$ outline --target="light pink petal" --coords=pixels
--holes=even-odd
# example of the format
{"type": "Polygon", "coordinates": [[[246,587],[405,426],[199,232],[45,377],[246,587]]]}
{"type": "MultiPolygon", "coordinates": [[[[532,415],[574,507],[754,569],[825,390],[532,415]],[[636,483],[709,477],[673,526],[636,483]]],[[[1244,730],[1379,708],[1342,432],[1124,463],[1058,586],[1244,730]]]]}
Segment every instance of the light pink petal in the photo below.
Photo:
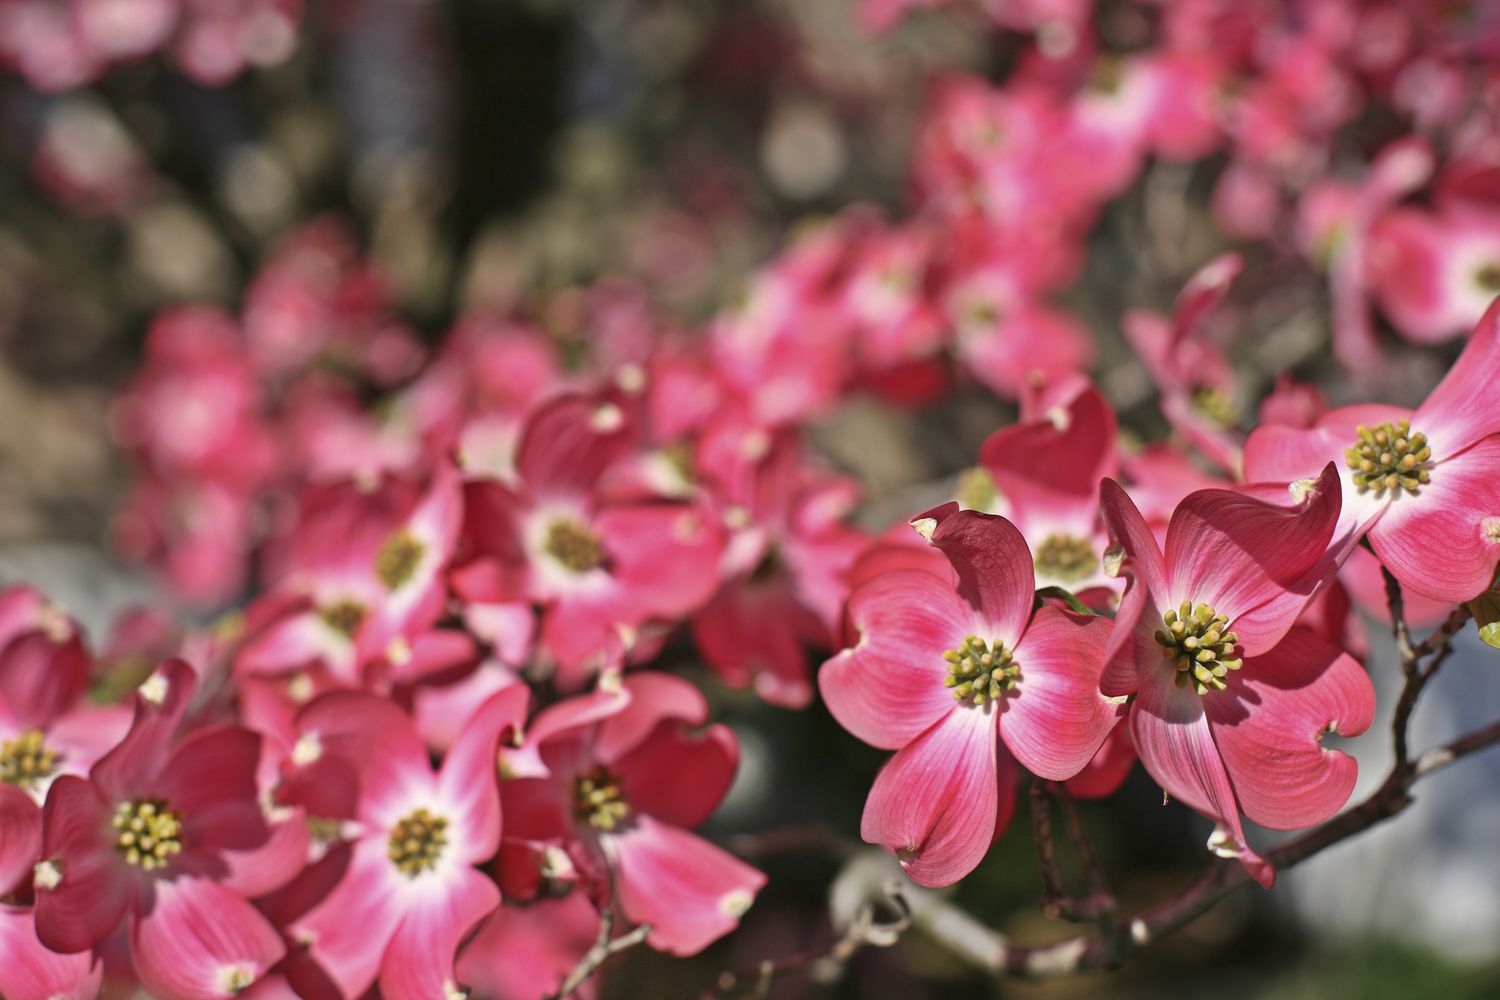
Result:
{"type": "Polygon", "coordinates": [[[1297,830],[1326,820],[1347,802],[1356,782],[1357,761],[1340,751],[1322,747],[1321,738],[1330,731],[1349,738],[1365,732],[1371,720],[1376,698],[1370,680],[1356,661],[1309,630],[1297,627],[1270,653],[1246,660],[1243,667],[1226,677],[1227,689],[1203,697],[1211,729],[1240,804],[1249,819],[1273,829],[1297,830]]]}
{"type": "Polygon", "coordinates": [[[308,955],[347,998],[361,996],[376,981],[387,946],[401,922],[403,907],[402,895],[405,879],[388,860],[386,837],[373,836],[362,839],[354,845],[347,868],[331,891],[305,913],[293,920],[287,928],[293,939],[307,942],[308,955]]]}
{"type": "Polygon", "coordinates": [[[1166,556],[1172,601],[1205,602],[1229,618],[1245,652],[1253,656],[1270,648],[1280,639],[1334,570],[1335,553],[1328,551],[1341,507],[1341,488],[1337,471],[1329,463],[1303,504],[1291,508],[1232,491],[1213,489],[1199,491],[1185,498],[1173,515],[1168,531],[1166,556]]]}
{"type": "Polygon", "coordinates": [[[500,741],[508,734],[519,734],[525,722],[531,689],[524,685],[513,685],[494,694],[472,714],[462,734],[447,755],[438,777],[439,793],[451,825],[453,848],[465,863],[476,863],[493,855],[499,846],[501,819],[497,764],[500,741]]]}
{"type": "Polygon", "coordinates": [[[1100,693],[1099,684],[1112,623],[1106,618],[1076,615],[1048,605],[1038,608],[1014,656],[1021,669],[1020,685],[1000,702],[999,736],[1021,765],[1042,778],[1061,781],[1072,777],[1087,765],[1121,717],[1121,705],[1111,703],[1100,693]]]}
{"type": "Polygon", "coordinates": [[[959,510],[956,504],[950,503],[917,516],[911,521],[929,541],[947,557],[959,578],[959,594],[979,611],[989,632],[984,638],[1003,641],[1011,649],[1019,641],[1031,612],[1036,586],[1030,550],[1023,536],[1009,521],[1001,517],[969,510],[959,510]]]}
{"type": "Polygon", "coordinates": [[[98,995],[102,984],[103,964],[91,953],[60,954],[45,947],[37,938],[32,909],[0,904],[0,960],[0,995],[18,1000],[91,1000],[98,995]]]}
{"type": "Polygon", "coordinates": [[[90,782],[66,774],[52,783],[43,810],[43,858],[61,873],[61,880],[54,886],[36,885],[36,913],[38,936],[51,949],[67,953],[86,950],[106,938],[118,925],[129,903],[132,885],[129,867],[115,850],[110,805],[101,800],[90,782]]]}
{"type": "Polygon", "coordinates": [[[645,616],[678,617],[687,614],[707,600],[718,583],[718,571],[722,540],[719,532],[700,510],[687,505],[666,504],[607,508],[599,512],[593,526],[600,533],[612,576],[629,591],[645,616]]]}
{"type": "Polygon", "coordinates": [[[1274,871],[1247,846],[1240,819],[1238,804],[1220,753],[1214,742],[1202,698],[1191,689],[1177,686],[1169,670],[1159,669],[1143,679],[1130,714],[1131,736],[1146,771],[1169,795],[1217,822],[1226,832],[1244,867],[1268,888],[1274,878],[1274,871]]]}
{"type": "Polygon", "coordinates": [[[949,885],[973,871],[988,850],[996,830],[998,806],[997,771],[997,740],[994,714],[990,710],[955,706],[953,710],[890,760],[878,774],[866,803],[861,826],[861,838],[893,851],[909,875],[920,884],[932,886],[949,885]]]}
{"type": "Polygon", "coordinates": [[[42,845],[41,811],[28,793],[18,787],[0,783],[0,897],[5,897],[31,878],[33,867],[39,858],[42,845]]]}
{"type": "Polygon", "coordinates": [[[133,714],[129,707],[121,705],[96,706],[84,704],[56,719],[46,730],[47,742],[61,753],[64,767],[73,773],[86,773],[98,759],[115,747],[129,731],[133,714]]]}
{"type": "Polygon", "coordinates": [[[476,663],[480,657],[480,651],[473,638],[465,632],[455,629],[436,628],[422,633],[413,640],[404,654],[393,658],[391,678],[398,683],[413,684],[447,672],[456,672],[462,667],[476,663]]]}
{"type": "Polygon", "coordinates": [[[495,657],[508,666],[524,666],[530,658],[536,630],[536,613],[529,602],[509,603],[469,603],[463,609],[464,623],[472,634],[492,647],[495,657]]]}
{"type": "Polygon", "coordinates": [[[487,661],[463,678],[453,683],[422,685],[412,692],[414,722],[424,742],[436,752],[446,752],[456,742],[475,705],[481,705],[492,695],[510,686],[524,683],[513,671],[493,661],[487,661]]]}
{"type": "Polygon", "coordinates": [[[643,814],[624,830],[601,838],[613,865],[620,904],[630,922],[652,926],[646,941],[654,948],[677,955],[693,955],[734,928],[767,880],[761,872],[696,835],[643,814]]]}
{"type": "Polygon", "coordinates": [[[1159,653],[1143,643],[1142,638],[1149,642],[1162,606],[1169,601],[1164,560],[1157,540],[1132,500],[1114,480],[1105,480],[1101,485],[1101,511],[1113,548],[1122,554],[1118,573],[1128,580],[1104,656],[1105,668],[1100,680],[1103,694],[1116,696],[1132,693],[1139,682],[1139,671],[1159,659],[1159,653]]]}
{"type": "Polygon", "coordinates": [[[230,890],[208,879],[182,877],[156,881],[152,907],[132,920],[131,959],[144,989],[160,1000],[227,1000],[265,973],[283,957],[286,949],[280,936],[253,906],[230,890]],[[237,987],[233,976],[245,977],[237,987]]]}
{"type": "Polygon", "coordinates": [[[1494,390],[1494,374],[1500,370],[1500,300],[1484,313],[1463,351],[1441,383],[1433,390],[1412,418],[1413,429],[1425,433],[1431,443],[1435,457],[1440,461],[1488,435],[1500,433],[1500,394],[1494,390]]]}
{"type": "Polygon", "coordinates": [[[948,669],[943,653],[958,648],[975,626],[975,613],[948,584],[921,570],[899,569],[885,573],[860,587],[850,598],[849,617],[857,644],[824,663],[818,679],[823,700],[837,721],[861,740],[884,749],[899,749],[921,734],[955,706],[951,690],[942,685],[948,669]]]}
{"type": "Polygon", "coordinates": [[[1436,600],[1454,603],[1471,599],[1488,588],[1500,559],[1500,454],[1500,435],[1496,435],[1437,465],[1431,472],[1432,481],[1416,495],[1398,496],[1367,536],[1377,555],[1402,585],[1436,600]]]}
{"type": "Polygon", "coordinates": [[[633,810],[651,815],[671,825],[692,829],[702,824],[713,812],[726,794],[735,774],[739,758],[738,744],[732,731],[725,725],[711,725],[700,733],[690,733],[683,724],[668,720],[659,725],[653,733],[627,753],[615,759],[612,766],[620,778],[625,800],[633,810]]]}
{"type": "Polygon", "coordinates": [[[492,881],[475,869],[464,867],[443,877],[441,888],[408,894],[399,927],[386,950],[380,971],[380,993],[387,1000],[430,1000],[454,995],[458,985],[454,969],[459,947],[465,939],[500,904],[500,892],[492,881]]]}
{"type": "MultiPolygon", "coordinates": [[[[1390,625],[1390,614],[1385,584],[1380,561],[1374,553],[1362,547],[1356,547],[1351,551],[1339,573],[1339,580],[1359,610],[1385,624],[1390,625]]],[[[1434,626],[1446,618],[1452,609],[1452,602],[1430,598],[1414,590],[1403,593],[1405,617],[1408,625],[1415,629],[1426,629],[1434,626]]],[[[1360,657],[1360,651],[1350,648],[1350,652],[1360,657]]]]}

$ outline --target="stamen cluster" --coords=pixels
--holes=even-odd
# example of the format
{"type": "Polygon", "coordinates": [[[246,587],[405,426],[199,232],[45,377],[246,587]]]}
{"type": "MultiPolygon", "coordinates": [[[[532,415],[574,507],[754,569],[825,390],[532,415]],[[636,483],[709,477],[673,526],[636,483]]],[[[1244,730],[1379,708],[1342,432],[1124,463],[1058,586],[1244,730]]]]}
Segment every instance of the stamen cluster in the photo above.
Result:
{"type": "Polygon", "coordinates": [[[111,823],[117,832],[115,846],[128,862],[148,872],[166,867],[182,849],[181,837],[182,827],[181,817],[160,800],[149,799],[119,803],[111,823]]]}
{"type": "Polygon", "coordinates": [[[1414,495],[1431,480],[1428,464],[1433,455],[1424,433],[1412,433],[1409,420],[1377,424],[1372,428],[1362,425],[1357,428],[1357,443],[1345,451],[1347,467],[1352,471],[1351,480],[1360,494],[1373,490],[1378,496],[1389,490],[1394,495],[1399,488],[1414,495]]]}
{"type": "Polygon", "coordinates": [[[377,551],[374,567],[375,574],[387,590],[395,591],[411,579],[419,566],[426,549],[423,543],[409,533],[403,530],[389,537],[377,551]]]}
{"type": "Polygon", "coordinates": [[[1020,679],[1020,667],[1001,641],[988,642],[971,634],[958,649],[948,651],[943,655],[949,666],[943,684],[951,689],[956,700],[979,705],[998,700],[1017,686],[1020,679]]]}
{"type": "Polygon", "coordinates": [[[1045,538],[1036,552],[1035,563],[1038,574],[1070,583],[1089,577],[1099,566],[1099,559],[1092,544],[1086,539],[1066,534],[1054,534],[1045,538]]]}
{"type": "Polygon", "coordinates": [[[435,867],[447,842],[447,817],[435,815],[424,807],[415,810],[402,819],[392,828],[388,849],[388,857],[402,873],[414,877],[435,867]]]}
{"type": "Polygon", "coordinates": [[[587,774],[578,778],[575,791],[575,814],[597,830],[612,831],[630,816],[630,808],[624,798],[619,777],[601,765],[596,767],[587,774]]]}
{"type": "Polygon", "coordinates": [[[53,774],[58,762],[57,752],[46,745],[43,733],[33,730],[28,730],[11,739],[0,742],[0,782],[15,785],[27,789],[35,789],[40,782],[53,774]]]}
{"type": "Polygon", "coordinates": [[[544,545],[546,552],[567,568],[577,573],[585,573],[602,565],[604,554],[602,544],[597,534],[577,522],[566,519],[559,519],[550,523],[544,545]]]}
{"type": "Polygon", "coordinates": [[[1229,671],[1239,669],[1243,662],[1237,650],[1238,635],[1228,629],[1228,619],[1205,604],[1185,601],[1176,609],[1170,609],[1163,614],[1164,629],[1155,631],[1155,639],[1163,648],[1163,658],[1176,661],[1178,687],[1192,685],[1200,696],[1211,689],[1222,690],[1226,687],[1224,679],[1229,671]]]}

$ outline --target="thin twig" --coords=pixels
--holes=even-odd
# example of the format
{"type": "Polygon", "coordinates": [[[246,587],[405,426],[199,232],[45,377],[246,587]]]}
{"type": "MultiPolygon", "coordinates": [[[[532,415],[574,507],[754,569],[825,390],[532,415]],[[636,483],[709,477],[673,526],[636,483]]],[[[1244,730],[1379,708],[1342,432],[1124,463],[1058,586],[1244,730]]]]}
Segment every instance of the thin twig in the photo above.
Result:
{"type": "Polygon", "coordinates": [[[606,907],[600,911],[600,928],[596,942],[562,982],[556,992],[547,995],[543,1000],[565,1000],[587,981],[608,959],[645,941],[651,930],[650,925],[643,924],[618,937],[612,937],[614,920],[612,911],[606,907]]]}

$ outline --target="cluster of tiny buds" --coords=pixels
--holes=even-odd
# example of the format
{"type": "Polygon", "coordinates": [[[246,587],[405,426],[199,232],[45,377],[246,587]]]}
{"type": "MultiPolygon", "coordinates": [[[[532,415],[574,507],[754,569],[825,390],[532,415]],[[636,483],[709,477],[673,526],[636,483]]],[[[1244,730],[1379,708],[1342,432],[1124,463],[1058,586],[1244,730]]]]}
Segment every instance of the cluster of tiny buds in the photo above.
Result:
{"type": "Polygon", "coordinates": [[[28,730],[0,743],[0,783],[6,783],[33,790],[57,769],[58,753],[46,745],[43,734],[35,730],[28,730]]]}
{"type": "Polygon", "coordinates": [[[630,808],[624,797],[620,779],[606,768],[601,765],[577,779],[575,790],[575,814],[597,830],[611,831],[623,823],[630,815],[630,808]]]}
{"type": "Polygon", "coordinates": [[[1222,690],[1226,687],[1224,679],[1229,672],[1243,666],[1236,647],[1238,634],[1229,630],[1227,617],[1217,613],[1207,604],[1185,601],[1176,609],[1169,609],[1162,615],[1165,628],[1155,631],[1155,639],[1163,648],[1163,658],[1176,661],[1178,686],[1192,685],[1200,696],[1211,689],[1222,690]]]}
{"type": "Polygon", "coordinates": [[[1345,451],[1347,467],[1352,471],[1351,480],[1358,491],[1362,493],[1373,490],[1378,494],[1403,489],[1413,494],[1430,481],[1430,472],[1425,466],[1433,456],[1425,435],[1419,432],[1413,433],[1408,419],[1401,419],[1393,423],[1387,422],[1370,427],[1358,425],[1356,444],[1345,451]]]}
{"type": "Polygon", "coordinates": [[[974,705],[982,705],[988,701],[996,701],[1015,688],[1020,679],[1020,667],[1001,641],[995,640],[991,643],[972,635],[966,638],[959,648],[945,652],[944,657],[948,664],[948,672],[942,681],[959,702],[971,701],[974,705]]]}
{"type": "Polygon", "coordinates": [[[426,808],[417,808],[392,827],[388,845],[388,857],[403,874],[413,877],[436,867],[448,842],[447,832],[448,821],[445,816],[435,815],[426,808]]]}

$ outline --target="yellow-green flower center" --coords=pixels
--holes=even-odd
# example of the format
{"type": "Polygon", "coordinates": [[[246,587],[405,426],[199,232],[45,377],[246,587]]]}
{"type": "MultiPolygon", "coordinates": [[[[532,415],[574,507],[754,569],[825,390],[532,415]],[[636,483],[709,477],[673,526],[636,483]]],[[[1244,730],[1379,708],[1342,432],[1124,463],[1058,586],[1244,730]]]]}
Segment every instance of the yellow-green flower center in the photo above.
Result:
{"type": "Polygon", "coordinates": [[[598,567],[604,560],[604,550],[599,536],[585,526],[573,520],[560,518],[550,523],[544,543],[545,551],[568,569],[576,573],[585,573],[598,567]]]}
{"type": "Polygon", "coordinates": [[[427,808],[418,808],[396,823],[391,832],[388,847],[388,857],[401,872],[413,878],[435,867],[448,841],[447,834],[448,821],[446,817],[433,815],[427,808]]]}
{"type": "Polygon", "coordinates": [[[1099,568],[1099,559],[1092,544],[1086,539],[1068,534],[1054,534],[1046,537],[1037,549],[1035,564],[1039,575],[1069,583],[1076,582],[1092,575],[1099,568]]]}
{"type": "Polygon", "coordinates": [[[425,545],[404,529],[389,537],[382,545],[376,555],[373,571],[388,591],[395,591],[412,579],[426,551],[425,545]]]}
{"type": "Polygon", "coordinates": [[[128,863],[139,867],[148,872],[166,867],[174,856],[182,851],[182,823],[180,815],[170,809],[164,801],[157,799],[147,799],[119,803],[111,823],[117,832],[115,843],[116,850],[123,855],[128,863]]]}
{"type": "Polygon", "coordinates": [[[54,774],[58,761],[58,753],[46,745],[43,733],[33,730],[28,730],[0,744],[0,782],[19,786],[28,790],[35,790],[42,781],[54,774]]]}
{"type": "Polygon", "coordinates": [[[1492,262],[1484,265],[1474,274],[1475,282],[1482,291],[1491,294],[1500,293],[1500,263],[1492,262]]]}
{"type": "Polygon", "coordinates": [[[1237,424],[1239,417],[1238,409],[1231,395],[1223,390],[1207,386],[1200,386],[1193,391],[1191,398],[1192,409],[1214,426],[1220,428],[1229,428],[1237,424]]]}
{"type": "Polygon", "coordinates": [[[576,782],[574,807],[576,816],[598,830],[612,831],[630,816],[630,808],[624,797],[619,777],[600,764],[587,774],[579,777],[576,782]]]}
{"type": "Polygon", "coordinates": [[[366,610],[362,604],[351,600],[341,600],[332,604],[323,606],[318,609],[318,615],[327,626],[347,638],[353,639],[365,618],[366,610]]]}
{"type": "Polygon", "coordinates": [[[1353,447],[1346,449],[1346,465],[1351,471],[1351,480],[1360,494],[1372,491],[1379,497],[1389,491],[1393,497],[1402,490],[1415,495],[1420,487],[1429,483],[1432,451],[1424,434],[1412,431],[1408,420],[1402,419],[1393,423],[1387,422],[1370,427],[1360,425],[1357,429],[1357,439],[1353,447]]]}
{"type": "Polygon", "coordinates": [[[996,701],[1015,688],[1020,679],[1020,667],[1000,640],[989,642],[972,635],[966,638],[959,648],[945,652],[944,657],[948,664],[948,671],[943,680],[944,686],[951,689],[956,701],[982,705],[988,701],[996,701]]]}
{"type": "Polygon", "coordinates": [[[955,490],[954,497],[963,509],[986,512],[991,510],[999,498],[999,491],[991,474],[984,467],[976,466],[965,470],[960,474],[955,490]]]}
{"type": "Polygon", "coordinates": [[[1206,604],[1184,601],[1177,609],[1166,611],[1163,616],[1164,628],[1155,632],[1155,639],[1162,646],[1164,659],[1174,662],[1177,672],[1176,681],[1179,686],[1191,686],[1201,695],[1211,689],[1222,690],[1226,687],[1224,680],[1229,671],[1239,669],[1243,662],[1237,645],[1238,635],[1229,629],[1228,619],[1206,604]]]}

